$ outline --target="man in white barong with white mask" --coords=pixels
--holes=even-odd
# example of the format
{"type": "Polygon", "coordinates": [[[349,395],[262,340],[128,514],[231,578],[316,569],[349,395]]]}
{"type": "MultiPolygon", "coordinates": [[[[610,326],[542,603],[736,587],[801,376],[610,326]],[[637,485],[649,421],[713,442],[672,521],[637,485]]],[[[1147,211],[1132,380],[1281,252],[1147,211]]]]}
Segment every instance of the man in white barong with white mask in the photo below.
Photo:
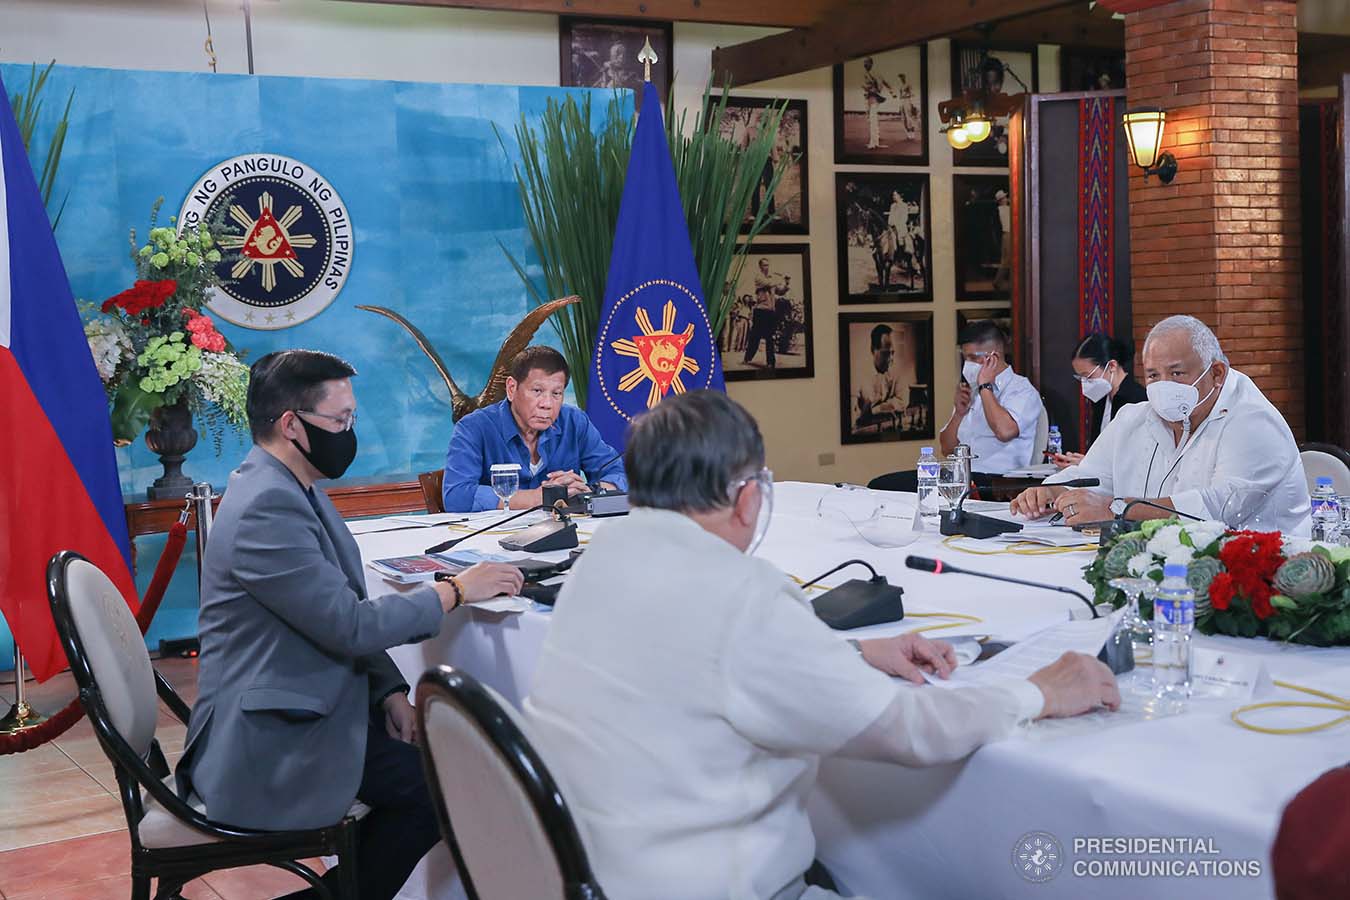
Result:
{"type": "Polygon", "coordinates": [[[1249,377],[1230,367],[1216,336],[1201,320],[1180,314],[1163,320],[1152,329],[1144,345],[1143,358],[1148,402],[1126,406],[1108,425],[1080,463],[1051,476],[1044,485],[1024,491],[1012,503],[1012,512],[1032,519],[1060,512],[1069,526],[1106,520],[1122,514],[1132,521],[1176,515],[1223,521],[1231,527],[1252,528],[1301,536],[1310,535],[1310,496],[1296,441],[1283,417],[1249,377]],[[1081,478],[1099,478],[1097,488],[1071,489],[1055,484],[1081,478]],[[1155,505],[1130,504],[1142,498],[1155,505]]]}
{"type": "Polygon", "coordinates": [[[560,593],[524,708],[532,738],[562,786],[606,895],[629,900],[822,900],[839,896],[819,866],[811,866],[816,845],[805,807],[821,757],[832,754],[918,766],[953,761],[1006,734],[1021,720],[1120,705],[1113,674],[1095,659],[1071,652],[1025,679],[946,690],[924,684],[923,670],[945,678],[955,662],[951,645],[912,634],[850,642],[816,618],[803,592],[776,566],[752,554],[770,524],[773,483],[754,418],[724,394],[705,390],[670,396],[632,423],[625,455],[632,511],[625,521],[601,524],[560,593]]]}

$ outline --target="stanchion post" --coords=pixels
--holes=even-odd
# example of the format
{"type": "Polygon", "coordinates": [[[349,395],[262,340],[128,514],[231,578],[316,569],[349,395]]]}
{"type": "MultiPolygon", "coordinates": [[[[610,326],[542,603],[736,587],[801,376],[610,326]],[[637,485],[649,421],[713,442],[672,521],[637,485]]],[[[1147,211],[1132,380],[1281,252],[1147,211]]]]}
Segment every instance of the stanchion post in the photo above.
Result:
{"type": "Polygon", "coordinates": [[[9,713],[0,719],[0,734],[13,734],[36,726],[45,721],[46,717],[35,711],[26,700],[24,678],[24,661],[16,639],[14,648],[15,674],[15,702],[9,713]]]}
{"type": "Polygon", "coordinates": [[[187,498],[195,514],[195,525],[198,583],[200,592],[203,573],[204,553],[213,521],[213,501],[215,497],[210,482],[198,482],[193,484],[187,498]]]}

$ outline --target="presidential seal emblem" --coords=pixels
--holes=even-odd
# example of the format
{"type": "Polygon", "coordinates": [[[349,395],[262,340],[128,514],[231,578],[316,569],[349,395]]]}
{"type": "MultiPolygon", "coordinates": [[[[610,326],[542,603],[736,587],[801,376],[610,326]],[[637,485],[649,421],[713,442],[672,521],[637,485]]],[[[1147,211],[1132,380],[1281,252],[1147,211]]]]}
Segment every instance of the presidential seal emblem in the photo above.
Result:
{"type": "Polygon", "coordinates": [[[630,422],[633,417],[657,405],[671,391],[678,393],[712,386],[718,359],[711,326],[695,293],[675,281],[657,279],[646,281],[618,299],[601,328],[597,345],[602,359],[597,367],[599,385],[608,405],[630,422]],[[655,315],[660,315],[660,328],[653,324],[655,315]]]}
{"type": "Polygon", "coordinates": [[[1062,870],[1064,863],[1064,850],[1057,838],[1048,832],[1034,831],[1023,835],[1015,844],[1012,854],[1012,863],[1019,875],[1029,882],[1042,883],[1050,881],[1062,870]]]}
{"type": "Polygon", "coordinates": [[[177,219],[181,228],[193,227],[222,213],[237,232],[221,239],[222,249],[233,252],[216,268],[224,283],[215,289],[207,304],[210,310],[233,324],[256,329],[281,329],[306,321],[325,309],[342,289],[351,267],[353,235],[347,209],[335,188],[314,168],[289,157],[261,153],[232,157],[205,172],[189,192],[177,219]]]}

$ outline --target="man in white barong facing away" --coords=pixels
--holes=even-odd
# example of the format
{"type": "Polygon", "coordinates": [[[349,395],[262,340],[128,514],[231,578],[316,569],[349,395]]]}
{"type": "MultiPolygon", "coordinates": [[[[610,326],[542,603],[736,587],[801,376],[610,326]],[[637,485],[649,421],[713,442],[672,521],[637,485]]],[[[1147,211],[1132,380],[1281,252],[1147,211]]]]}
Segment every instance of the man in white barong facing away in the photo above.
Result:
{"type": "Polygon", "coordinates": [[[1069,525],[1108,520],[1121,513],[1133,520],[1168,517],[1175,514],[1223,522],[1229,526],[1309,536],[1311,528],[1309,491],[1297,444],[1284,418],[1249,377],[1230,367],[1216,336],[1201,320],[1180,314],[1160,321],[1150,332],[1142,349],[1148,402],[1128,405],[1112,420],[1079,464],[1063,469],[1040,486],[1023,492],[1012,503],[1013,512],[1033,519],[1059,511],[1069,525]],[[1079,478],[1099,478],[1098,488],[1069,489],[1055,484],[1079,478]],[[1147,499],[1152,505],[1129,505],[1135,499],[1147,499]]]}
{"type": "Polygon", "coordinates": [[[524,711],[541,754],[558,776],[607,895],[626,900],[817,900],[839,896],[814,860],[815,840],[804,808],[822,756],[833,754],[919,766],[955,760],[1009,733],[1019,721],[1117,707],[1120,700],[1112,673],[1093,658],[1070,653],[1025,680],[945,690],[925,685],[922,669],[945,678],[956,662],[950,645],[911,634],[851,643],[817,619],[802,591],[776,566],[752,554],[769,523],[773,484],[759,430],[748,412],[720,392],[698,391],[669,397],[633,423],[625,450],[632,514],[600,527],[559,596],[524,711]]]}

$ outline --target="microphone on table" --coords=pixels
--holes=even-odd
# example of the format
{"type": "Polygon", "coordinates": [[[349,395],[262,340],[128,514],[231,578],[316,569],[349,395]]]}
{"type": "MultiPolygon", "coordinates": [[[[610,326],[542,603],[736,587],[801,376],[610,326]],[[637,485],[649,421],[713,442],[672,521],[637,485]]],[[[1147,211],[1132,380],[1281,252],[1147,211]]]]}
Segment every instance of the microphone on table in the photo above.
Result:
{"type": "Polygon", "coordinates": [[[1099,618],[1100,614],[1093,603],[1084,594],[1069,588],[1045,583],[1030,581],[1009,576],[976,571],[957,567],[937,559],[910,555],[906,559],[905,563],[908,568],[937,574],[953,573],[973,576],[1068,594],[1077,597],[1091,610],[1093,618],[1099,618]]]}
{"type": "Polygon", "coordinates": [[[902,588],[889,584],[885,576],[878,573],[872,565],[861,559],[851,559],[801,584],[803,590],[836,572],[853,565],[863,566],[871,572],[870,580],[851,579],[811,600],[814,613],[826,624],[834,630],[846,630],[902,620],[904,616],[902,588]]]}
{"type": "Polygon", "coordinates": [[[1100,543],[1105,544],[1117,536],[1132,531],[1140,530],[1142,522],[1129,520],[1126,517],[1129,511],[1136,506],[1144,506],[1186,519],[1196,521],[1204,521],[1201,517],[1196,516],[1144,499],[1135,499],[1126,504],[1121,513],[1111,520],[1100,524],[1100,543]]]}
{"type": "Polygon", "coordinates": [[[1096,477],[1086,477],[1045,485],[1049,487],[1082,488],[1096,487],[1100,485],[1100,479],[1096,477]]]}
{"type": "MultiPolygon", "coordinates": [[[[935,574],[952,573],[962,574],[1069,594],[1078,598],[1091,609],[1093,619],[1101,618],[1097,608],[1086,596],[1075,590],[1060,586],[960,568],[936,559],[910,555],[906,559],[906,566],[911,569],[930,572],[935,574]]],[[[1115,641],[1107,639],[1096,657],[1109,667],[1114,675],[1132,670],[1135,664],[1132,652],[1117,652],[1115,641]]],[[[1130,648],[1127,642],[1123,647],[1130,648]]]]}
{"type": "Polygon", "coordinates": [[[551,506],[544,504],[534,506],[500,519],[466,535],[451,539],[428,548],[424,552],[430,554],[443,552],[468,539],[492,530],[531,513],[547,509],[556,513],[558,519],[540,523],[525,530],[518,535],[512,535],[498,542],[506,549],[519,550],[531,552],[570,548],[578,546],[576,526],[560,502],[551,506]]]}

